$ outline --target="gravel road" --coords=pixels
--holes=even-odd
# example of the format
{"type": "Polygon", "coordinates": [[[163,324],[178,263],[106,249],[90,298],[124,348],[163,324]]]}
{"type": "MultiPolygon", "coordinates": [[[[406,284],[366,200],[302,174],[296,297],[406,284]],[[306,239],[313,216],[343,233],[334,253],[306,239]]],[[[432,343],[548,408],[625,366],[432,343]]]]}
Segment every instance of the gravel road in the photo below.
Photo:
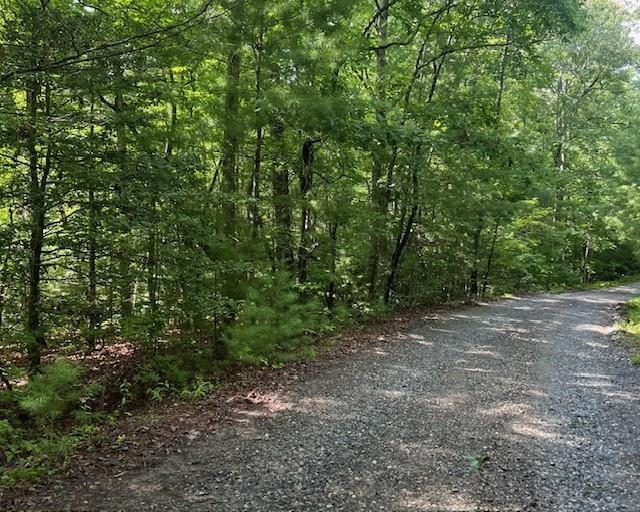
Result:
{"type": "Polygon", "coordinates": [[[640,511],[640,369],[631,366],[628,353],[609,338],[614,306],[640,293],[640,284],[605,290],[517,298],[481,306],[460,308],[435,317],[420,319],[408,333],[366,347],[361,352],[330,362],[324,370],[291,387],[286,395],[274,396],[261,405],[243,404],[212,435],[197,435],[182,451],[155,467],[86,486],[85,490],[59,496],[55,509],[235,511],[525,511],[640,511]]]}

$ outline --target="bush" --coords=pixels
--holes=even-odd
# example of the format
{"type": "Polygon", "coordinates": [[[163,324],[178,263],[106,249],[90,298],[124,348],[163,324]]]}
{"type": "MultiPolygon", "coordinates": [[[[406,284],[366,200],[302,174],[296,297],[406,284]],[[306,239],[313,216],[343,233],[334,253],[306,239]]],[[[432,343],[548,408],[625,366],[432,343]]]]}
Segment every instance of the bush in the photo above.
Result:
{"type": "Polygon", "coordinates": [[[290,361],[302,357],[314,355],[311,346],[312,334],[322,331],[326,325],[320,305],[314,301],[305,303],[291,284],[286,274],[280,274],[267,279],[263,286],[250,289],[236,323],[227,330],[226,341],[230,358],[237,361],[255,364],[271,364],[290,361]]]}
{"type": "Polygon", "coordinates": [[[97,383],[83,384],[81,380],[84,372],[80,365],[61,359],[42,368],[42,372],[31,379],[25,389],[18,397],[18,406],[41,425],[50,425],[55,421],[65,416],[75,409],[85,405],[88,399],[102,392],[103,387],[97,383]]]}

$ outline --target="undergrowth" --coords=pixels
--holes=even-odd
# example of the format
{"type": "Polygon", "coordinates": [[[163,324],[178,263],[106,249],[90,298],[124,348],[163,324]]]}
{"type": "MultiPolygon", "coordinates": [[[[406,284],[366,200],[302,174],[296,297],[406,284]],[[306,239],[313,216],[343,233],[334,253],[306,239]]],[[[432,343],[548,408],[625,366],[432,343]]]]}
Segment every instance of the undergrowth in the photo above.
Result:
{"type": "Polygon", "coordinates": [[[625,321],[621,324],[621,329],[631,335],[635,342],[636,352],[632,357],[632,362],[637,365],[640,365],[640,298],[636,298],[626,303],[624,310],[625,321]]]}

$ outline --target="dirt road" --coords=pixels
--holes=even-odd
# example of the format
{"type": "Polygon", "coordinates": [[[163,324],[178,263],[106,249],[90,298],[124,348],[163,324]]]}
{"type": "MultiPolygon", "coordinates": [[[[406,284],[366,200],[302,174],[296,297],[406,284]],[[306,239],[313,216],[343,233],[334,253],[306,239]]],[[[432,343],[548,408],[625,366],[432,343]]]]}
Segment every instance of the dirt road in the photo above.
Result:
{"type": "Polygon", "coordinates": [[[487,305],[457,309],[436,318],[422,318],[410,332],[391,342],[378,344],[331,363],[325,371],[293,386],[288,394],[273,397],[263,405],[244,404],[212,435],[196,437],[182,451],[159,465],[58,496],[52,508],[129,510],[254,511],[373,511],[534,510],[557,511],[640,511],[640,369],[631,366],[627,352],[608,338],[613,306],[640,292],[640,284],[607,290],[518,298],[487,305]]]}

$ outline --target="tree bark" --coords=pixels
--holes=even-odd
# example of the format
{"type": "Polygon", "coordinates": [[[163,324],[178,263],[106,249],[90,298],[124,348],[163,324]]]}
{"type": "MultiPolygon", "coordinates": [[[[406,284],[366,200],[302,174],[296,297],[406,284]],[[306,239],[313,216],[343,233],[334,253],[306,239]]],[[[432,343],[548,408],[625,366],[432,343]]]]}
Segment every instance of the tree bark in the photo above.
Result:
{"type": "MultiPolygon", "coordinates": [[[[97,299],[97,207],[95,197],[95,186],[90,179],[88,196],[89,208],[88,243],[89,257],[88,287],[87,292],[88,312],[87,316],[88,326],[88,330],[86,338],[87,348],[90,351],[94,351],[96,344],[96,333],[100,322],[97,299]]],[[[91,107],[91,118],[90,135],[92,140],[95,132],[93,118],[95,106],[92,98],[91,107]]]]}
{"type": "Polygon", "coordinates": [[[480,253],[482,232],[484,228],[484,221],[480,218],[473,236],[473,264],[470,279],[470,296],[472,300],[477,298],[479,294],[479,283],[480,261],[481,260],[480,253]]]}
{"type": "MultiPolygon", "coordinates": [[[[126,235],[119,237],[117,244],[118,276],[118,287],[120,318],[121,323],[130,318],[133,312],[133,288],[130,264],[130,248],[126,235]]],[[[114,73],[116,80],[116,90],[114,94],[114,108],[116,140],[116,148],[117,162],[124,177],[126,178],[128,164],[127,159],[127,142],[125,120],[125,106],[124,95],[121,89],[124,71],[121,65],[118,61],[114,67],[114,73]]],[[[122,201],[120,208],[120,214],[127,222],[129,218],[128,206],[122,201]]],[[[119,192],[121,200],[123,199],[122,193],[119,192]]]]}
{"type": "Polygon", "coordinates": [[[97,300],[97,265],[96,261],[97,257],[97,210],[95,198],[95,192],[92,187],[89,191],[89,238],[88,242],[89,254],[89,271],[88,280],[89,280],[87,293],[88,297],[88,332],[86,337],[87,347],[90,351],[94,350],[96,345],[96,334],[100,321],[97,300]]]}
{"type": "Polygon", "coordinates": [[[308,275],[308,258],[311,250],[310,246],[311,242],[310,225],[311,211],[308,200],[308,196],[313,186],[313,175],[312,168],[314,156],[314,144],[319,141],[310,140],[306,140],[302,148],[302,163],[299,175],[299,181],[302,205],[301,209],[300,240],[298,251],[298,278],[300,283],[306,282],[308,275]]]}
{"type": "Polygon", "coordinates": [[[482,295],[484,298],[488,286],[489,278],[492,269],[492,265],[495,254],[495,249],[497,241],[500,223],[497,219],[494,229],[493,234],[492,241],[489,254],[487,260],[487,264],[485,272],[483,279],[482,291],[482,295]]]}
{"type": "MultiPolygon", "coordinates": [[[[384,141],[382,150],[374,151],[371,180],[371,204],[373,212],[370,255],[368,265],[369,300],[374,301],[377,289],[379,261],[385,243],[384,228],[388,205],[384,202],[387,194],[381,183],[385,166],[386,141],[384,141]]],[[[377,122],[382,127],[386,122],[386,113],[383,105],[386,95],[386,70],[387,64],[385,43],[388,36],[388,22],[390,5],[390,0],[380,0],[377,4],[377,11],[376,30],[378,47],[375,49],[377,76],[376,92],[378,104],[376,111],[377,122]]]]}
{"type": "Polygon", "coordinates": [[[294,257],[292,227],[292,217],[289,181],[289,172],[286,164],[282,159],[286,149],[284,138],[285,128],[279,120],[271,125],[271,133],[274,140],[274,168],[272,174],[272,181],[273,203],[275,225],[274,242],[275,261],[283,264],[286,270],[292,271],[294,266],[294,257]]]}
{"type": "Polygon", "coordinates": [[[255,111],[255,144],[253,168],[252,170],[249,195],[251,200],[250,215],[251,219],[251,235],[253,240],[257,240],[261,226],[261,219],[259,206],[260,196],[260,184],[262,164],[262,153],[264,141],[263,124],[261,116],[262,84],[262,33],[254,46],[255,62],[255,102],[256,106],[255,111]]]}
{"type": "Polygon", "coordinates": [[[330,243],[330,260],[329,264],[330,280],[325,293],[327,307],[331,313],[335,307],[336,289],[336,275],[337,255],[337,234],[339,225],[338,222],[329,222],[328,227],[330,243]]]}
{"type": "Polygon", "coordinates": [[[239,40],[228,57],[225,92],[224,125],[223,146],[221,168],[222,173],[221,190],[223,194],[222,203],[223,228],[225,235],[231,238],[235,237],[236,229],[236,197],[238,185],[237,166],[237,157],[239,146],[239,125],[238,121],[239,107],[239,86],[241,66],[241,58],[240,43],[239,40]]]}
{"type": "MultiPolygon", "coordinates": [[[[46,347],[46,343],[41,318],[41,293],[42,257],[46,216],[46,189],[51,163],[51,146],[48,140],[44,165],[40,168],[40,157],[37,146],[38,134],[38,102],[41,91],[41,84],[34,78],[27,81],[26,100],[27,115],[30,124],[26,142],[29,164],[30,183],[28,197],[30,224],[30,235],[28,265],[28,291],[26,303],[26,330],[29,337],[27,344],[27,355],[30,373],[38,372],[41,364],[42,350],[46,347]]],[[[50,108],[50,95],[47,85],[46,99],[46,116],[50,108]]]]}

